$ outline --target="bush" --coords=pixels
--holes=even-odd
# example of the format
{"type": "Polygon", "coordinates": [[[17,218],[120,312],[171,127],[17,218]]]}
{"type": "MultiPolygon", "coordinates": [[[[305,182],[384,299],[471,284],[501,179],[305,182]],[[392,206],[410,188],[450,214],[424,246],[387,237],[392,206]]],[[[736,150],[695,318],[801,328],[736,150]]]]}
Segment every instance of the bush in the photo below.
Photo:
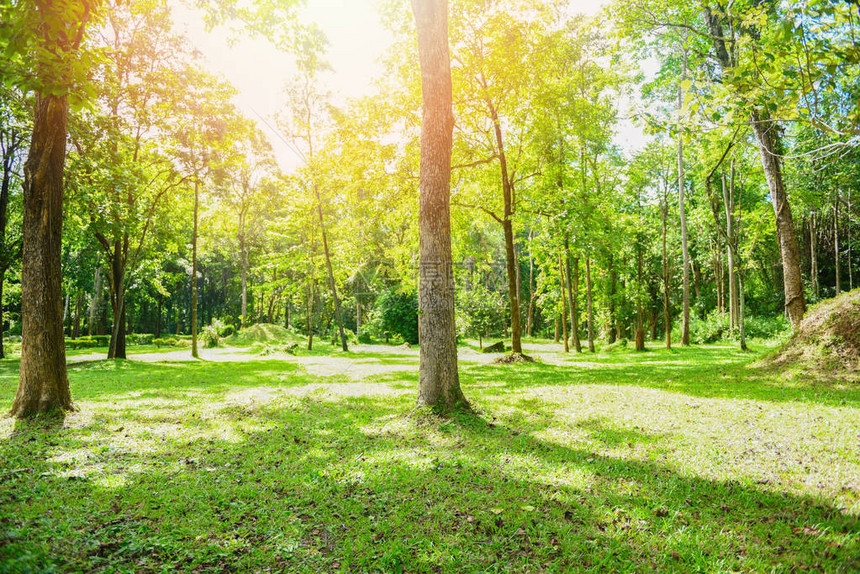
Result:
{"type": "Polygon", "coordinates": [[[226,331],[227,327],[220,319],[213,319],[211,324],[202,328],[200,335],[206,347],[217,347],[221,345],[221,338],[226,331]]]}
{"type": "Polygon", "coordinates": [[[357,339],[358,343],[363,344],[370,344],[374,341],[368,330],[363,328],[358,332],[357,339]]]}
{"type": "Polygon", "coordinates": [[[381,294],[376,301],[376,307],[372,321],[379,334],[384,337],[395,334],[400,336],[403,340],[412,344],[418,344],[418,307],[417,294],[402,292],[392,289],[381,294]]]}
{"type": "Polygon", "coordinates": [[[152,340],[152,344],[158,347],[169,346],[176,346],[177,342],[177,338],[170,337],[168,338],[157,338],[152,340]]]}
{"type": "Polygon", "coordinates": [[[94,348],[99,346],[97,341],[87,337],[83,337],[78,339],[70,339],[66,340],[66,347],[71,349],[94,348]]]}
{"type": "Polygon", "coordinates": [[[152,344],[154,336],[153,334],[139,333],[141,334],[131,334],[127,336],[127,343],[134,345],[148,345],[152,344]]]}

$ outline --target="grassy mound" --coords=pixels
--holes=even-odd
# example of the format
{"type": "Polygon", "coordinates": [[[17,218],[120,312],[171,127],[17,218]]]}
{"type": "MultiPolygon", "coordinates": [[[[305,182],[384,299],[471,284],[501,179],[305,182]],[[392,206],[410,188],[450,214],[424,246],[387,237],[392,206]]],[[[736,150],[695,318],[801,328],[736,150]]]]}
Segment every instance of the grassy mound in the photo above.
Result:
{"type": "Polygon", "coordinates": [[[257,343],[264,343],[268,344],[275,343],[296,342],[300,337],[280,325],[264,323],[260,323],[242,329],[224,340],[226,344],[234,346],[248,346],[257,343]]]}
{"type": "Polygon", "coordinates": [[[848,375],[860,380],[860,288],[834,298],[822,301],[809,310],[795,333],[766,363],[781,367],[796,367],[821,373],[833,373],[841,375],[848,375]]]}

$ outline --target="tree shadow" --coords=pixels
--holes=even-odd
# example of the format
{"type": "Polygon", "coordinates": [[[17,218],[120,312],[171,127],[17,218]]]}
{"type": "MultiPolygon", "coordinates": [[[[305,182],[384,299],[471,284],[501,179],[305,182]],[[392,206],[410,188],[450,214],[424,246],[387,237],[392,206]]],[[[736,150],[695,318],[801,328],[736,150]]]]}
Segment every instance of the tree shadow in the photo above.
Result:
{"type": "MultiPolygon", "coordinates": [[[[34,564],[66,570],[116,569],[202,571],[418,571],[547,571],[856,570],[858,563],[858,520],[824,502],[807,497],[767,491],[755,485],[685,476],[655,462],[621,460],[535,438],[548,423],[537,422],[513,429],[474,414],[460,413],[448,420],[411,409],[411,399],[314,397],[262,404],[252,410],[233,412],[220,423],[230,432],[221,437],[187,432],[147,438],[133,457],[110,440],[116,428],[63,428],[22,446],[21,437],[0,442],[0,468],[28,469],[5,477],[0,489],[0,558],[14,571],[34,564]]],[[[599,418],[579,425],[604,444],[657,440],[635,429],[614,428],[599,418]]]]}

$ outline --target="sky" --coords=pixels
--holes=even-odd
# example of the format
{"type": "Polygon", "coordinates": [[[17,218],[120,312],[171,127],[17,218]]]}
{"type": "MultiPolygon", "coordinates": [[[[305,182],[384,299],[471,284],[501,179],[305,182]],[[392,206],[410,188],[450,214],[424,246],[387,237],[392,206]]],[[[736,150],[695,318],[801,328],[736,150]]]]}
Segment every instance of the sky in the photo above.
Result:
{"type": "MultiPolygon", "coordinates": [[[[177,31],[186,35],[193,46],[201,52],[210,71],[223,75],[240,91],[235,104],[248,116],[257,120],[263,130],[269,137],[282,168],[292,170],[300,162],[276,132],[272,118],[282,109],[284,87],[295,71],[291,56],[277,51],[266,40],[244,39],[230,43],[225,29],[216,29],[207,33],[199,13],[178,2],[173,3],[174,22],[177,31]]],[[[364,96],[373,93],[373,79],[382,76],[382,67],[378,61],[392,41],[391,35],[382,25],[372,0],[308,0],[301,16],[303,20],[315,22],[324,32],[329,40],[328,59],[334,70],[329,76],[329,87],[338,99],[364,96]]],[[[573,10],[591,15],[597,13],[606,0],[571,0],[573,10]]],[[[622,127],[622,134],[630,129],[622,127]]]]}

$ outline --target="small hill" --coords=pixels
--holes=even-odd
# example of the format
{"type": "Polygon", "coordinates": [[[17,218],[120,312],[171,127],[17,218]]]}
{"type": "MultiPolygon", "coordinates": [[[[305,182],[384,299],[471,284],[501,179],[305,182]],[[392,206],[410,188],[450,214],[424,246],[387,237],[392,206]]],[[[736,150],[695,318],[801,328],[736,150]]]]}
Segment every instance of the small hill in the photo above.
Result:
{"type": "Polygon", "coordinates": [[[776,354],[767,359],[766,364],[781,367],[798,367],[802,370],[808,370],[835,375],[846,375],[855,380],[860,380],[860,318],[860,287],[835,298],[823,301],[809,309],[797,330],[776,354]]]}
{"type": "Polygon", "coordinates": [[[259,323],[240,330],[226,339],[225,342],[230,345],[239,346],[245,346],[252,345],[256,343],[277,343],[292,342],[300,337],[288,331],[284,326],[275,324],[259,323]]]}

